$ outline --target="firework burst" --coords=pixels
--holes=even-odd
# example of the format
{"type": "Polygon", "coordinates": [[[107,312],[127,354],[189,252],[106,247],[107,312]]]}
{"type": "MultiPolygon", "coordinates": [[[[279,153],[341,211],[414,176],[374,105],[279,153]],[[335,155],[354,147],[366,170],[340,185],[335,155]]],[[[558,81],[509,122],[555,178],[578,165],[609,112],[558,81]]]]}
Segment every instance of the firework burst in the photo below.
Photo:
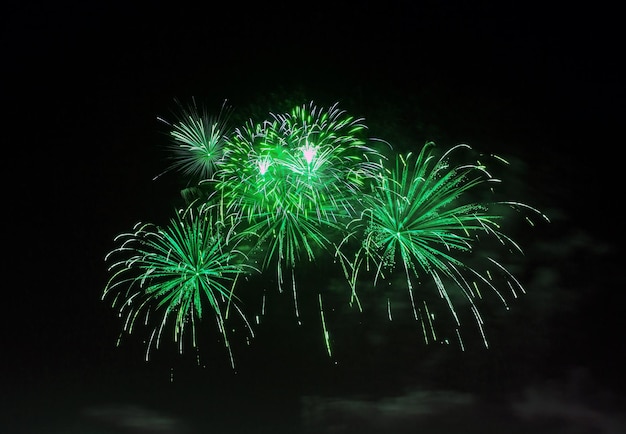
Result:
{"type": "Polygon", "coordinates": [[[169,147],[172,162],[169,170],[180,171],[186,177],[195,181],[211,178],[219,166],[224,156],[230,116],[232,109],[224,102],[218,116],[211,116],[206,109],[198,107],[194,99],[190,105],[186,107],[179,103],[177,112],[175,116],[176,120],[172,123],[160,118],[159,119],[171,128],[170,135],[172,142],[169,147]]]}
{"type": "Polygon", "coordinates": [[[237,247],[241,237],[229,235],[226,229],[216,223],[209,209],[200,214],[187,210],[171,220],[169,225],[163,228],[150,224],[137,224],[132,233],[119,235],[116,240],[121,245],[106,256],[106,261],[115,261],[109,269],[113,274],[105,289],[103,297],[113,297],[113,306],[118,308],[120,316],[125,318],[124,331],[131,334],[139,321],[150,322],[150,316],[156,316],[156,327],[152,330],[146,352],[146,360],[153,345],[158,349],[163,331],[169,322],[173,322],[174,340],[182,353],[185,330],[191,328],[191,344],[196,347],[196,328],[205,315],[206,307],[214,316],[233,362],[225,325],[231,306],[246,320],[237,303],[237,298],[234,293],[235,283],[241,274],[252,270],[252,266],[246,265],[246,257],[237,247]]]}
{"type": "Polygon", "coordinates": [[[380,172],[381,155],[366,144],[363,135],[365,128],[360,119],[349,117],[335,105],[326,110],[310,103],[293,109],[290,113],[271,116],[271,120],[260,123],[249,122],[245,127],[236,130],[230,141],[229,151],[224,164],[216,175],[216,189],[220,194],[227,213],[235,213],[248,222],[251,232],[257,233],[260,249],[265,252],[264,268],[276,264],[279,286],[283,283],[284,270],[293,270],[302,256],[312,261],[318,252],[328,250],[330,246],[329,234],[340,232],[354,212],[353,203],[358,192],[380,172]]]}
{"type": "Polygon", "coordinates": [[[447,158],[457,150],[470,147],[465,145],[456,146],[437,159],[433,152],[434,143],[427,143],[418,155],[396,156],[395,167],[380,174],[373,194],[364,196],[362,214],[350,223],[350,231],[344,242],[356,236],[361,242],[352,260],[342,251],[343,245],[337,250],[351,287],[354,301],[358,302],[357,283],[363,270],[372,270],[374,285],[381,279],[385,279],[398,267],[404,275],[415,319],[421,322],[426,342],[437,339],[430,312],[426,303],[416,303],[414,281],[427,275],[434,283],[439,296],[445,301],[457,325],[457,333],[460,322],[453,300],[457,294],[451,295],[451,290],[458,291],[469,304],[486,345],[482,319],[474,301],[481,297],[479,286],[489,287],[505,305],[507,300],[493,282],[494,270],[505,278],[507,288],[523,291],[522,286],[501,264],[491,257],[485,257],[486,269],[481,273],[464,260],[465,254],[480,255],[478,245],[481,235],[495,238],[504,245],[508,245],[521,252],[519,246],[500,230],[498,221],[504,218],[502,214],[492,210],[492,205],[506,205],[519,209],[531,210],[544,218],[538,211],[521,203],[511,202],[488,203],[475,201],[473,192],[499,181],[491,177],[482,164],[451,166],[447,158]]]}

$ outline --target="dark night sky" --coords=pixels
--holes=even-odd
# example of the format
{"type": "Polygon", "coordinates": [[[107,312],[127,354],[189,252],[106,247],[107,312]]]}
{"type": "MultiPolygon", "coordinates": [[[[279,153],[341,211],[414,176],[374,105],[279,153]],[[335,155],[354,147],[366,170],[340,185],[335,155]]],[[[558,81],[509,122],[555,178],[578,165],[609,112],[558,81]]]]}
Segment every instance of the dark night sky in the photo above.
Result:
{"type": "MultiPolygon", "coordinates": [[[[625,385],[619,367],[623,342],[624,280],[618,255],[623,240],[622,219],[623,186],[621,149],[624,91],[619,52],[623,41],[616,12],[597,3],[553,9],[526,2],[388,2],[343,6],[331,2],[253,6],[230,2],[213,10],[183,8],[178,5],[133,7],[110,4],[73,6],[10,3],[2,13],[3,141],[9,156],[4,158],[6,255],[5,266],[3,348],[4,378],[12,384],[35,383],[73,372],[105,366],[147,372],[150,368],[127,358],[139,356],[140,350],[128,349],[130,356],[114,346],[118,330],[113,311],[98,299],[108,276],[103,259],[115,235],[130,228],[136,221],[168,218],[179,188],[173,178],[151,179],[166,167],[159,147],[166,142],[156,116],[168,116],[175,98],[185,100],[193,96],[217,109],[223,98],[242,108],[275,95],[304,95],[325,105],[338,101],[372,127],[372,134],[390,132],[400,137],[415,136],[415,147],[430,139],[447,146],[462,142],[516,159],[511,181],[519,183],[522,195],[553,217],[553,224],[518,236],[539,256],[528,260],[551,273],[556,288],[536,320],[539,327],[555,327],[540,333],[514,331],[497,341],[510,350],[516,341],[544,336],[547,364],[527,355],[535,366],[589,365],[606,382],[625,385]]],[[[326,363],[318,341],[312,348],[295,344],[302,371],[313,372],[312,363],[326,363]]],[[[259,350],[258,363],[273,372],[282,369],[270,361],[269,350],[259,350]]],[[[529,283],[549,292],[551,285],[529,271],[529,283]]],[[[525,317],[532,318],[537,305],[531,288],[525,317]]],[[[255,355],[249,350],[241,370],[253,369],[255,355]]],[[[229,377],[228,367],[220,362],[221,375],[229,377]]],[[[279,360],[294,360],[288,353],[279,360]]]]}

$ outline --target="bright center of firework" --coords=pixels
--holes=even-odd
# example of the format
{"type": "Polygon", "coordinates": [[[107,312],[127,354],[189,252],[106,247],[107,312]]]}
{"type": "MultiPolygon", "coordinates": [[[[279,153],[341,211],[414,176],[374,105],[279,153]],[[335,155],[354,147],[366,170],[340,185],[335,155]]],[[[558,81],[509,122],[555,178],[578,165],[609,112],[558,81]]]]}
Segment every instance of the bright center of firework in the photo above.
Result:
{"type": "Polygon", "coordinates": [[[305,146],[302,149],[303,155],[308,164],[310,164],[315,156],[317,151],[316,147],[312,145],[307,142],[305,146]]]}
{"type": "Polygon", "coordinates": [[[264,175],[267,171],[271,163],[269,159],[270,158],[262,158],[264,159],[260,159],[257,164],[258,164],[259,171],[261,175],[264,175]]]}

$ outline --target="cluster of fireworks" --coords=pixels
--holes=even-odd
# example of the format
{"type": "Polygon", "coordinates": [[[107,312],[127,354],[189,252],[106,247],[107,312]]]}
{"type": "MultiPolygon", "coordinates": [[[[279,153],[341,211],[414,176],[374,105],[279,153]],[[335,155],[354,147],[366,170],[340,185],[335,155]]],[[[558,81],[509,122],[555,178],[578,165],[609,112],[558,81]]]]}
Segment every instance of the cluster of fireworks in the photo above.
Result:
{"type": "MultiPolygon", "coordinates": [[[[112,275],[103,292],[124,319],[124,332],[131,333],[139,322],[151,326],[147,354],[160,343],[164,331],[174,327],[173,337],[182,351],[185,344],[197,345],[197,331],[207,312],[214,317],[233,363],[226,322],[232,314],[242,317],[253,337],[253,331],[239,293],[243,276],[271,272],[279,290],[291,287],[298,316],[296,273],[297,267],[310,267],[327,257],[345,277],[351,305],[361,308],[360,290],[402,275],[402,291],[407,291],[414,317],[421,325],[425,342],[438,341],[432,314],[423,296],[416,289],[416,282],[426,279],[432,284],[420,286],[420,292],[431,288],[450,310],[461,347],[460,324],[455,301],[461,298],[471,311],[484,338],[483,321],[474,300],[482,297],[480,288],[487,288],[506,304],[500,285],[515,296],[524,288],[495,258],[481,253],[477,243],[485,238],[495,239],[504,250],[522,250],[502,229],[499,222],[505,215],[503,208],[512,208],[548,219],[534,208],[518,202],[486,201],[483,194],[499,182],[480,161],[458,164],[450,162],[470,147],[460,144],[440,154],[432,142],[425,144],[418,153],[396,154],[386,142],[368,138],[363,120],[352,117],[335,105],[325,109],[309,103],[259,122],[252,120],[235,130],[228,129],[228,111],[212,116],[194,106],[182,107],[176,120],[167,123],[170,128],[172,155],[171,169],[179,171],[190,183],[182,193],[186,203],[165,227],[144,223],[115,238],[119,246],[107,255],[112,275]],[[482,269],[467,263],[466,257],[481,257],[482,269]]],[[[318,298],[326,348],[332,354],[320,293],[318,298]]]]}

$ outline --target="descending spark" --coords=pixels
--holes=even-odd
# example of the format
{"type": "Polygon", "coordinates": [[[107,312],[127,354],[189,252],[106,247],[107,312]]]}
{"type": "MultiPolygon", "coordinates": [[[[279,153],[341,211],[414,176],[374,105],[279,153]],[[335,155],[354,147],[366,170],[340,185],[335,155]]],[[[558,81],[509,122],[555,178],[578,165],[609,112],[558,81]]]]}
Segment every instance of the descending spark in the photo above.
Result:
{"type": "Polygon", "coordinates": [[[322,303],[322,298],[321,294],[318,294],[319,305],[321,321],[322,325],[325,344],[329,357],[332,357],[332,352],[330,344],[330,336],[326,326],[324,314],[324,311],[322,303]]]}

